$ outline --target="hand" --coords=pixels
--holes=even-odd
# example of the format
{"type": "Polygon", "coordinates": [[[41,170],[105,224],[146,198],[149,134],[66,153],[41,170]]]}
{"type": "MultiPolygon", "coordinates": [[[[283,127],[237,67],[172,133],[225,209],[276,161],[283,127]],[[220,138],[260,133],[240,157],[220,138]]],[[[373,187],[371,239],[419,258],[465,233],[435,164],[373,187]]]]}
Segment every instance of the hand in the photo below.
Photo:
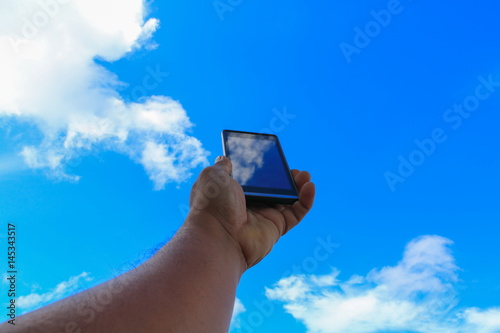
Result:
{"type": "Polygon", "coordinates": [[[307,171],[291,170],[299,193],[299,200],[292,205],[277,204],[273,205],[258,204],[247,207],[243,190],[237,181],[231,178],[232,164],[228,158],[221,156],[217,160],[215,165],[205,168],[192,188],[190,201],[191,205],[190,216],[211,216],[235,242],[237,250],[241,251],[246,262],[246,267],[249,268],[256,264],[265,257],[280,238],[300,222],[312,207],[315,194],[315,185],[310,182],[311,176],[307,171]]]}

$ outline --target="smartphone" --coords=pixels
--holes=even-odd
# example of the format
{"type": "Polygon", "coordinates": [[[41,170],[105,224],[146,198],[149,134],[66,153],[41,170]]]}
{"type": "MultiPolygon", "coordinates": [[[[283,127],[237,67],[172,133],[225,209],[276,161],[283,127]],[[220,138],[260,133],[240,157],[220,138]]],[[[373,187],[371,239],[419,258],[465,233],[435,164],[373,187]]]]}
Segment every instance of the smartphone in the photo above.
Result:
{"type": "Polygon", "coordinates": [[[232,176],[242,187],[247,201],[256,202],[291,204],[298,200],[298,192],[279,141],[276,135],[247,132],[228,130],[222,130],[222,137],[224,155],[230,159],[233,165],[232,176]]]}

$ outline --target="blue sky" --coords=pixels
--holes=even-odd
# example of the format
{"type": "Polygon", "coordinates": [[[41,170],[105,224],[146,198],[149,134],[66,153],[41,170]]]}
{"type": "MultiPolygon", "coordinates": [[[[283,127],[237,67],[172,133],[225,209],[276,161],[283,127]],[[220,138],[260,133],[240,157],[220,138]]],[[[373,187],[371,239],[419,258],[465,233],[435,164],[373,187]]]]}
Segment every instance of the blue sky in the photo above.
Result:
{"type": "Polygon", "coordinates": [[[139,0],[109,1],[108,6],[96,6],[97,1],[61,1],[49,8],[29,0],[0,6],[0,71],[0,221],[3,247],[8,221],[18,228],[19,293],[24,296],[25,312],[106,280],[147,258],[153,249],[173,235],[186,214],[189,192],[198,172],[222,153],[220,130],[267,131],[278,135],[291,167],[310,171],[318,190],[314,209],[297,229],[285,236],[265,260],[245,274],[238,289],[239,311],[232,332],[441,332],[500,332],[499,203],[499,164],[500,79],[498,3],[490,0],[477,3],[408,1],[307,2],[290,0],[285,3],[256,1],[152,2],[144,4],[139,0]]]}

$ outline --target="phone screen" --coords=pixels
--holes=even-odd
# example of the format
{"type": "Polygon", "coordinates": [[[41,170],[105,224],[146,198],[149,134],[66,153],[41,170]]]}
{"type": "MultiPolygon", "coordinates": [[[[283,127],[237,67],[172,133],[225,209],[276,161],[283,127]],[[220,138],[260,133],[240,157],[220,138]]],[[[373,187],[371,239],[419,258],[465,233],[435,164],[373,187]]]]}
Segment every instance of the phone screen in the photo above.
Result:
{"type": "Polygon", "coordinates": [[[231,160],[233,167],[232,176],[243,188],[246,195],[261,199],[270,198],[279,198],[292,199],[296,200],[297,196],[297,191],[292,178],[277,136],[274,135],[223,130],[224,149],[226,156],[231,160]]]}

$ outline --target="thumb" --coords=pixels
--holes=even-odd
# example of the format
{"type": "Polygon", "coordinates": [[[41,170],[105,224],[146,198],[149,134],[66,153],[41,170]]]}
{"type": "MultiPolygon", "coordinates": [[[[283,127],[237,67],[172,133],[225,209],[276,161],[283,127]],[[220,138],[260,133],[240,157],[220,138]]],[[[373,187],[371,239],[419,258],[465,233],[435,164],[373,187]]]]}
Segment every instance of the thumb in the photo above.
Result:
{"type": "Polygon", "coordinates": [[[215,166],[222,169],[228,173],[230,175],[231,175],[232,169],[232,164],[230,160],[225,156],[218,156],[215,161],[214,167],[215,166]]]}

